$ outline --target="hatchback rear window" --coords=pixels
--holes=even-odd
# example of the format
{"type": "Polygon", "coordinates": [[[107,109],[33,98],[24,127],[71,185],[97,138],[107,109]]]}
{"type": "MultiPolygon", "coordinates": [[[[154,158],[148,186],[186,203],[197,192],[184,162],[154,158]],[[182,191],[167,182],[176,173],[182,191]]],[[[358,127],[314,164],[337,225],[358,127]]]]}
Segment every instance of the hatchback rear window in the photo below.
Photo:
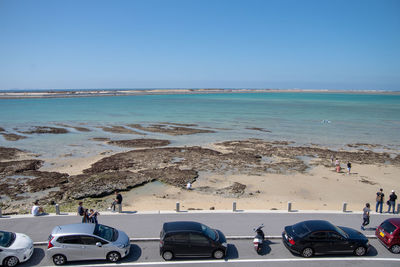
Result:
{"type": "Polygon", "coordinates": [[[383,230],[384,228],[384,231],[390,234],[394,234],[393,233],[396,229],[396,228],[393,224],[388,221],[383,222],[380,226],[383,230]]]}

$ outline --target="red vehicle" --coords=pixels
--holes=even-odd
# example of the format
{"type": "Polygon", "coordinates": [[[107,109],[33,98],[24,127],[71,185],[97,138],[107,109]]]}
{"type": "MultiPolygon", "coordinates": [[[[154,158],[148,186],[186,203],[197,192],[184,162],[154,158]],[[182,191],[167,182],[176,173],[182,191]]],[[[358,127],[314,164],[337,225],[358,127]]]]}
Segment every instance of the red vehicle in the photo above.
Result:
{"type": "Polygon", "coordinates": [[[382,244],[386,247],[393,253],[400,253],[400,218],[391,218],[386,220],[377,228],[375,233],[376,237],[380,240],[382,244]]]}

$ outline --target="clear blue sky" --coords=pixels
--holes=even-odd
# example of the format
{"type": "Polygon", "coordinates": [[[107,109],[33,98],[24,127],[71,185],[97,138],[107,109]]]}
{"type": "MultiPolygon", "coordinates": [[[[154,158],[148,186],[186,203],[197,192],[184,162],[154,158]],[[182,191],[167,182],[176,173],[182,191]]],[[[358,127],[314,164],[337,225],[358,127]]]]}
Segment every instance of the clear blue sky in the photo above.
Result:
{"type": "Polygon", "coordinates": [[[314,89],[369,89],[400,90],[400,0],[379,0],[320,0],[316,1],[286,0],[275,1],[231,0],[180,0],[106,1],[0,0],[0,89],[129,88],[291,88],[314,89]]]}

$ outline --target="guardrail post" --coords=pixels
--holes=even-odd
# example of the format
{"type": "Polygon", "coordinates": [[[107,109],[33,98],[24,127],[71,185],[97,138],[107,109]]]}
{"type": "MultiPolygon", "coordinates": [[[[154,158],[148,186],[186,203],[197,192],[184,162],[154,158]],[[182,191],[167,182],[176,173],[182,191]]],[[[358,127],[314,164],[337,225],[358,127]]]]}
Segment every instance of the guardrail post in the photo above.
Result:
{"type": "Polygon", "coordinates": [[[237,211],[237,203],[235,202],[233,202],[232,207],[232,211],[235,212],[237,211]]]}
{"type": "Polygon", "coordinates": [[[179,212],[180,210],[180,203],[178,202],[176,202],[176,212],[179,212]]]}
{"type": "Polygon", "coordinates": [[[118,205],[118,213],[122,213],[122,203],[118,205]]]}
{"type": "Polygon", "coordinates": [[[2,216],[2,210],[0,206],[0,219],[2,216]]]}
{"type": "Polygon", "coordinates": [[[60,209],[59,204],[55,204],[55,209],[56,215],[60,215],[60,209]]]}
{"type": "Polygon", "coordinates": [[[347,204],[348,203],[344,202],[343,201],[342,212],[347,212],[347,204]]]}
{"type": "Polygon", "coordinates": [[[288,202],[287,204],[287,208],[288,212],[291,212],[292,210],[292,202],[288,202]]]}
{"type": "MultiPolygon", "coordinates": [[[[400,212],[400,204],[397,204],[397,214],[399,214],[400,212]]],[[[0,218],[1,216],[1,208],[0,210],[0,218]]]]}

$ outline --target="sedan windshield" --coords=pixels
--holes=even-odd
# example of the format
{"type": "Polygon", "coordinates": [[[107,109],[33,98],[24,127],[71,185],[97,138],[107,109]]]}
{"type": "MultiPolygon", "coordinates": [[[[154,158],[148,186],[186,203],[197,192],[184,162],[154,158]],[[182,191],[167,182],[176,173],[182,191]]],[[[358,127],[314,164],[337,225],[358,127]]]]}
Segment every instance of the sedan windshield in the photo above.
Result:
{"type": "Polygon", "coordinates": [[[201,226],[202,228],[203,233],[211,239],[215,241],[216,241],[217,237],[216,232],[208,227],[202,224],[201,226]]]}
{"type": "Polygon", "coordinates": [[[16,235],[15,234],[10,232],[0,231],[0,246],[4,247],[8,247],[12,245],[16,237],[16,235]]]}
{"type": "Polygon", "coordinates": [[[118,236],[118,231],[115,229],[114,228],[99,224],[97,224],[94,230],[94,232],[93,234],[102,238],[108,241],[112,242],[117,240],[118,236]]]}

